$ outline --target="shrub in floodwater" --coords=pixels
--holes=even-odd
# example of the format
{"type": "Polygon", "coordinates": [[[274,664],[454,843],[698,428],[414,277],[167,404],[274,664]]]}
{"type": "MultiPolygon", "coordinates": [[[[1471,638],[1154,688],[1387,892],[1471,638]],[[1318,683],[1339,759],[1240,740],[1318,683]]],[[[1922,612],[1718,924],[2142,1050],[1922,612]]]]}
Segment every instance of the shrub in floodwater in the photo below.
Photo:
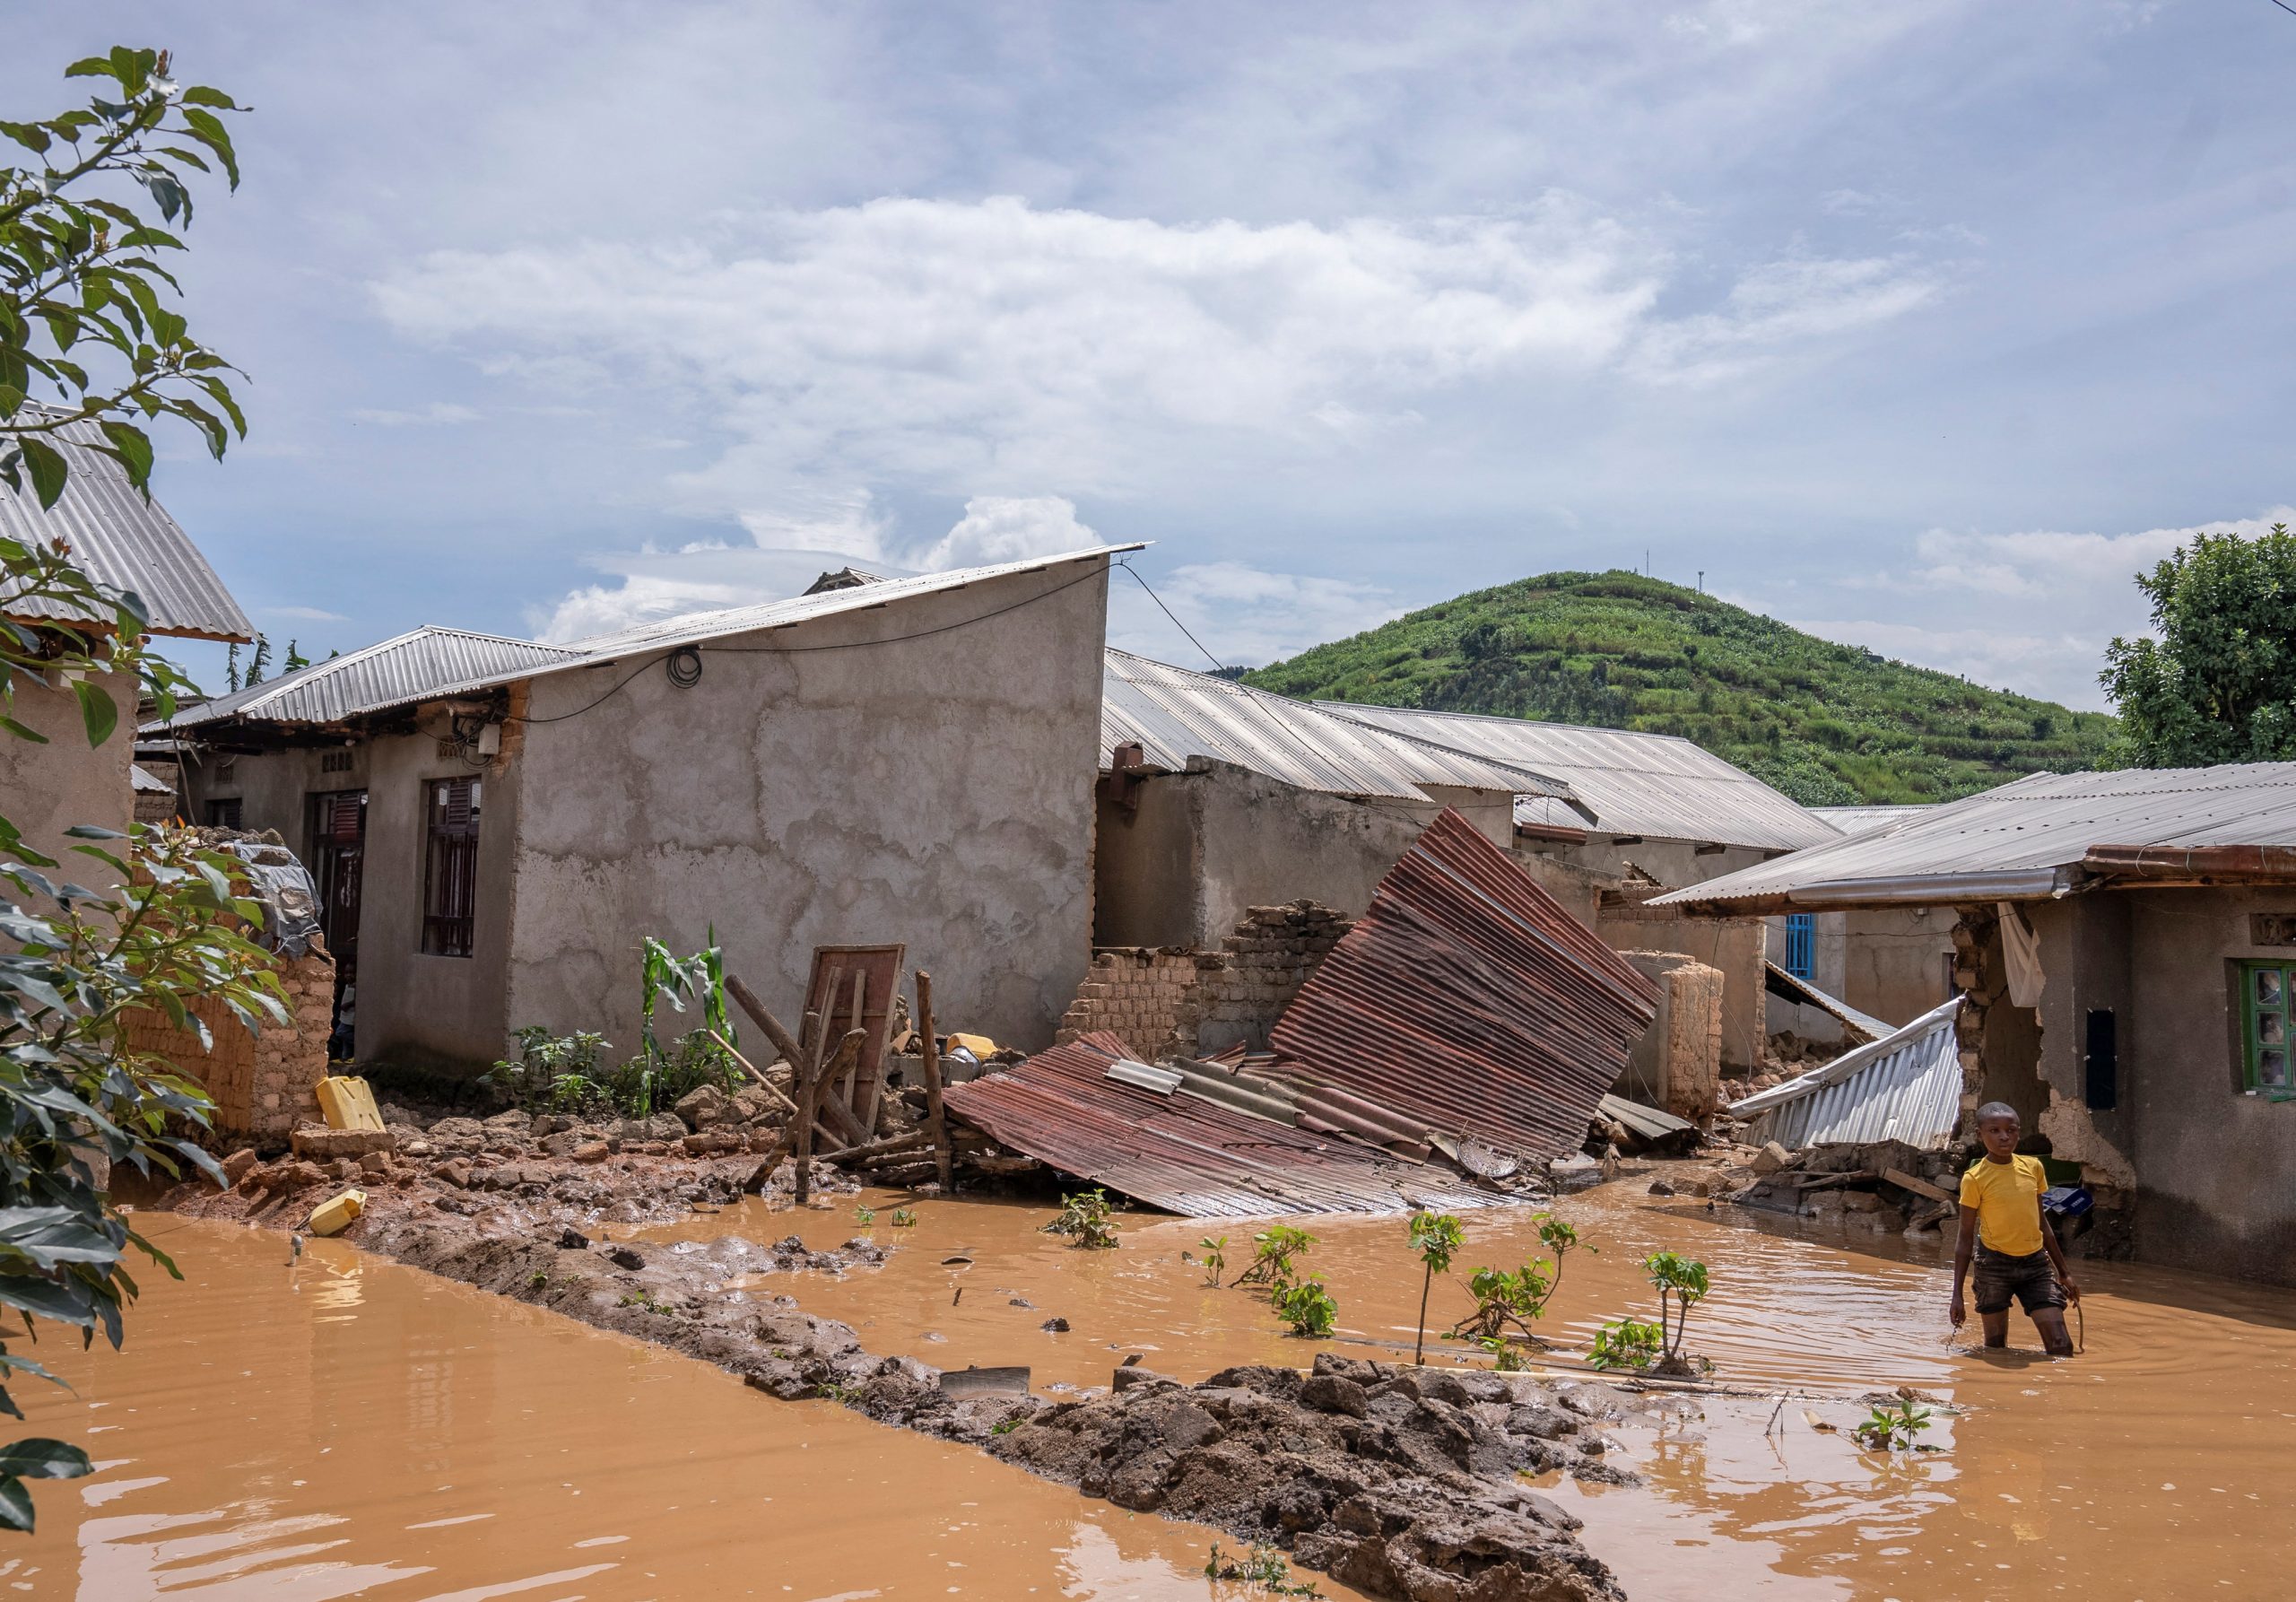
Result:
{"type": "Polygon", "coordinates": [[[1224,1561],[1220,1543],[1213,1541],[1204,1573],[1211,1580],[1241,1582],[1258,1594],[1279,1597],[1319,1598],[1323,1594],[1310,1582],[1291,1580],[1291,1568],[1281,1548],[1272,1544],[1256,1544],[1240,1558],[1224,1561]]]}
{"type": "Polygon", "coordinates": [[[1590,1345],[1587,1361],[1591,1366],[1600,1370],[1647,1368],[1661,1355],[1663,1335],[1658,1325],[1625,1319],[1602,1325],[1590,1345]]]}
{"type": "Polygon", "coordinates": [[[1097,1249],[1114,1248],[1118,1244],[1118,1227],[1112,1216],[1112,1206],[1105,1191],[1097,1188],[1072,1195],[1063,1195],[1063,1211],[1043,1228],[1043,1232],[1071,1237],[1074,1248],[1097,1249]]]}
{"type": "Polygon", "coordinates": [[[1433,1275],[1448,1271],[1454,1256],[1465,1244],[1464,1226],[1455,1215],[1422,1211],[1413,1214],[1409,1220],[1409,1239],[1413,1250],[1418,1255],[1423,1265],[1422,1300],[1415,1332],[1414,1364],[1422,1363],[1426,1312],[1433,1275]]]}
{"type": "Polygon", "coordinates": [[[1867,1419],[1853,1427],[1851,1433],[1863,1446],[1885,1451],[1901,1449],[1914,1449],[1917,1436],[1930,1426],[1931,1410],[1916,1406],[1911,1396],[1903,1396],[1895,1407],[1872,1406],[1867,1419]]]}
{"type": "Polygon", "coordinates": [[[889,1221],[891,1227],[900,1228],[914,1227],[918,1223],[918,1216],[911,1209],[905,1207],[897,1207],[891,1214],[889,1221]]]}
{"type": "Polygon", "coordinates": [[[1318,1276],[1310,1273],[1300,1282],[1281,1285],[1272,1295],[1272,1304],[1294,1336],[1313,1338],[1327,1337],[1334,1330],[1337,1306],[1318,1276]]]}
{"type": "Polygon", "coordinates": [[[1504,1336],[1477,1337],[1475,1344],[1492,1358],[1494,1370],[1500,1372],[1523,1371],[1525,1365],[1513,1342],[1504,1336]]]}
{"type": "Polygon", "coordinates": [[[1250,1264],[1231,1282],[1231,1285],[1259,1284],[1273,1288],[1291,1284],[1294,1277],[1295,1260],[1311,1248],[1317,1238],[1305,1230],[1285,1225],[1274,1225],[1254,1236],[1256,1254],[1250,1264]]]}
{"type": "Polygon", "coordinates": [[[1574,1227],[1550,1213],[1535,1215],[1540,1239],[1553,1255],[1529,1262],[1514,1270],[1481,1267],[1470,1276],[1469,1288],[1475,1300],[1475,1309],[1448,1332],[1452,1339],[1471,1339],[1487,1349],[1491,1339],[1508,1340],[1510,1326],[1518,1338],[1536,1342],[1530,1322],[1542,1317],[1560,1284],[1566,1255],[1580,1244],[1574,1227]]]}
{"type": "Polygon", "coordinates": [[[1224,1249],[1227,1243],[1227,1236],[1205,1237],[1199,1243],[1205,1253],[1204,1261],[1207,1276],[1205,1283],[1209,1288],[1219,1288],[1226,1262],[1224,1249]]]}

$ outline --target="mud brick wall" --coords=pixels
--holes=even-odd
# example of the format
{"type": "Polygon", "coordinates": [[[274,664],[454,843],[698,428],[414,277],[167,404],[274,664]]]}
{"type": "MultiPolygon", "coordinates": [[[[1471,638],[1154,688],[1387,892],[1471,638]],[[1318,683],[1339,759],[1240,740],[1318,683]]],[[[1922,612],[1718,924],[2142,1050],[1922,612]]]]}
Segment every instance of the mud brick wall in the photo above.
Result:
{"type": "Polygon", "coordinates": [[[1062,1043],[1094,1031],[1109,1030],[1148,1059],[1205,1055],[1238,1042],[1263,1049],[1276,1019],[1352,924],[1333,910],[1307,901],[1280,906],[1251,908],[1217,953],[1178,949],[1113,948],[1099,951],[1056,1036],[1062,1043]]]}
{"type": "Polygon", "coordinates": [[[1353,924],[1331,908],[1303,901],[1280,906],[1250,908],[1234,933],[1223,938],[1221,966],[1205,972],[1196,1047],[1200,1053],[1216,1052],[1239,1041],[1255,1051],[1267,1049],[1273,1026],[1305,983],[1353,924]]]}
{"type": "Polygon", "coordinates": [[[1110,1032],[1147,1059],[1195,1053],[1201,1013],[1198,995],[1202,964],[1218,965],[1221,958],[1183,950],[1113,948],[1096,952],[1083,982],[1060,1023],[1055,1042],[1065,1043],[1094,1031],[1110,1032]]]}
{"type": "Polygon", "coordinates": [[[199,1082],[215,1101],[214,1128],[222,1136],[283,1137],[299,1121],[319,1117],[314,1086],[327,1072],[335,966],[317,940],[302,958],[278,957],[278,970],[291,1010],[291,1026],[267,1025],[255,1038],[220,1001],[202,997],[189,1008],[205,1023],[214,1044],[204,1050],[193,1032],[177,1028],[157,1013],[136,1014],[127,1026],[127,1048],[165,1058],[186,1075],[199,1082]]]}
{"type": "Polygon", "coordinates": [[[1649,1029],[1634,1048],[1628,1067],[1619,1081],[1619,1093],[1700,1123],[1719,1109],[1723,1057],[1725,974],[1719,970],[1682,953],[1631,951],[1622,953],[1628,962],[1660,986],[1659,1004],[1649,1029]]]}

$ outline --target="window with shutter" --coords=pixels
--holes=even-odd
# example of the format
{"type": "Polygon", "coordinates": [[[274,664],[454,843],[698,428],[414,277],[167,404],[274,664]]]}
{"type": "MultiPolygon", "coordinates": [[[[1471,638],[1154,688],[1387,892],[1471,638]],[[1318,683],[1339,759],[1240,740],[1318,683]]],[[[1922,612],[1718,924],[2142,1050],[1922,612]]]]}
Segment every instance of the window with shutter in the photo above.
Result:
{"type": "Polygon", "coordinates": [[[422,951],[430,954],[467,958],[473,954],[479,833],[482,811],[482,781],[473,777],[426,781],[426,843],[422,951]]]}

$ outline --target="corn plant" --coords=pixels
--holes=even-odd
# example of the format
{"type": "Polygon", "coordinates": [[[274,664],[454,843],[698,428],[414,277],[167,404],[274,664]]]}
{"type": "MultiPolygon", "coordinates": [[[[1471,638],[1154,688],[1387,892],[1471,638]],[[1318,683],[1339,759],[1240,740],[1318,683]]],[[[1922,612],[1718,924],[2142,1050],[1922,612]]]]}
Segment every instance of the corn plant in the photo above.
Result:
{"type": "Polygon", "coordinates": [[[1294,1277],[1295,1260],[1305,1254],[1314,1244],[1316,1237],[1305,1230],[1279,1223],[1253,1236],[1257,1254],[1245,1269],[1231,1283],[1234,1285],[1256,1284],[1272,1287],[1291,1284],[1294,1277]]]}
{"type": "Polygon", "coordinates": [[[1203,1260],[1206,1272],[1205,1284],[1209,1288],[1219,1288],[1226,1262],[1224,1249],[1227,1243],[1227,1237],[1223,1235],[1219,1237],[1205,1237],[1199,1243],[1205,1254],[1203,1260]]]}
{"type": "Polygon", "coordinates": [[[1112,1215],[1111,1203],[1104,1189],[1096,1188],[1063,1197],[1063,1211],[1043,1228],[1043,1232],[1071,1237],[1073,1247],[1093,1249],[1111,1249],[1118,1245],[1118,1228],[1112,1215]]]}
{"type": "Polygon", "coordinates": [[[1465,1244],[1464,1226],[1455,1215],[1422,1211],[1413,1214],[1409,1222],[1409,1241],[1423,1265],[1422,1305],[1415,1331],[1414,1365],[1422,1363],[1427,1306],[1435,1273],[1448,1271],[1454,1256],[1465,1244]]]}

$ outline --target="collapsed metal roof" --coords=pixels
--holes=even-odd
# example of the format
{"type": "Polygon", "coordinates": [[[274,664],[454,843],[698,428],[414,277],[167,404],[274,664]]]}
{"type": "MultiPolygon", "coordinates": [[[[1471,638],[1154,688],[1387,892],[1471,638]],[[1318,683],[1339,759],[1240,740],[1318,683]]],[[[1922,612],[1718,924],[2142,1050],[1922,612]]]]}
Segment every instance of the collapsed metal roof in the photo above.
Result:
{"type": "Polygon", "coordinates": [[[173,718],[147,725],[146,732],[180,731],[229,720],[328,723],[427,698],[444,686],[580,657],[574,649],[428,625],[346,655],[325,660],[180,710],[173,718]]]}
{"type": "Polygon", "coordinates": [[[1884,1022],[1855,1008],[1776,963],[1764,959],[1766,991],[1799,1006],[1806,1006],[1830,1014],[1844,1026],[1854,1042],[1876,1040],[1892,1032],[1892,1027],[1884,1022]]]}
{"type": "Polygon", "coordinates": [[[1112,649],[1106,650],[1102,711],[1101,765],[1108,767],[1118,746],[1136,743],[1149,766],[1173,771],[1185,771],[1190,757],[1207,757],[1240,766],[1300,788],[1355,797],[1429,801],[1422,784],[1548,796],[1567,804],[1571,788],[1539,772],[1347,720],[1306,702],[1112,649]]]}
{"type": "Polygon", "coordinates": [[[1552,1158],[1582,1145],[1590,1117],[1656,1014],[1657,987],[1587,930],[1458,813],[1446,809],[1382,880],[1369,908],[1294,998],[1271,1035],[1291,1075],[1336,1085],[1422,1120],[1431,1133],[1465,1137],[1526,1157],[1552,1158]]]}
{"type": "Polygon", "coordinates": [[[1802,851],[1655,898],[1648,906],[1691,905],[1730,915],[1796,907],[1878,905],[2048,898],[2074,889],[2092,876],[2084,862],[2100,848],[2140,849],[2169,853],[2240,848],[2296,848],[2296,762],[2187,769],[2034,775],[1957,802],[1939,805],[1896,824],[1802,851]]]}
{"type": "Polygon", "coordinates": [[[1774,1140],[1785,1147],[1899,1141],[1925,1150],[1949,1146],[1960,1118],[1962,1081],[1955,1023],[1961,999],[1959,996],[1900,1028],[1818,1068],[1731,1105],[1733,1117],[1754,1119],[1747,1136],[1756,1144],[1774,1140]]]}
{"type": "MultiPolygon", "coordinates": [[[[43,511],[28,482],[21,492],[0,482],[0,535],[29,544],[65,544],[82,570],[106,585],[135,593],[147,610],[155,635],[244,642],[254,639],[254,627],[197,547],[161,504],[135,490],[119,462],[99,452],[106,442],[97,424],[82,420],[56,431],[51,439],[69,448],[70,475],[57,504],[43,511]]],[[[49,601],[0,601],[0,609],[13,617],[65,622],[90,621],[83,610],[49,601]]]]}
{"type": "Polygon", "coordinates": [[[1503,1204],[1512,1198],[1477,1188],[1455,1175],[1340,1136],[1321,1136],[1184,1093],[1161,1093],[1138,1082],[1148,1075],[1108,1076],[1133,1053],[1119,1037],[1099,1032],[944,1092],[948,1109],[1004,1144],[1054,1166],[1167,1210],[1194,1217],[1246,1217],[1340,1212],[1393,1214],[1422,1209],[1457,1210],[1503,1204]]]}
{"type": "MultiPolygon", "coordinates": [[[[1499,717],[1335,702],[1318,702],[1326,710],[1351,720],[1532,769],[1567,784],[1595,818],[1597,829],[1613,835],[1685,840],[1787,851],[1836,839],[1838,830],[1760,779],[1686,739],[1671,736],[1499,717]]],[[[1586,819],[1575,812],[1534,798],[1518,801],[1517,822],[1527,825],[1584,827],[1586,819]]]]}

